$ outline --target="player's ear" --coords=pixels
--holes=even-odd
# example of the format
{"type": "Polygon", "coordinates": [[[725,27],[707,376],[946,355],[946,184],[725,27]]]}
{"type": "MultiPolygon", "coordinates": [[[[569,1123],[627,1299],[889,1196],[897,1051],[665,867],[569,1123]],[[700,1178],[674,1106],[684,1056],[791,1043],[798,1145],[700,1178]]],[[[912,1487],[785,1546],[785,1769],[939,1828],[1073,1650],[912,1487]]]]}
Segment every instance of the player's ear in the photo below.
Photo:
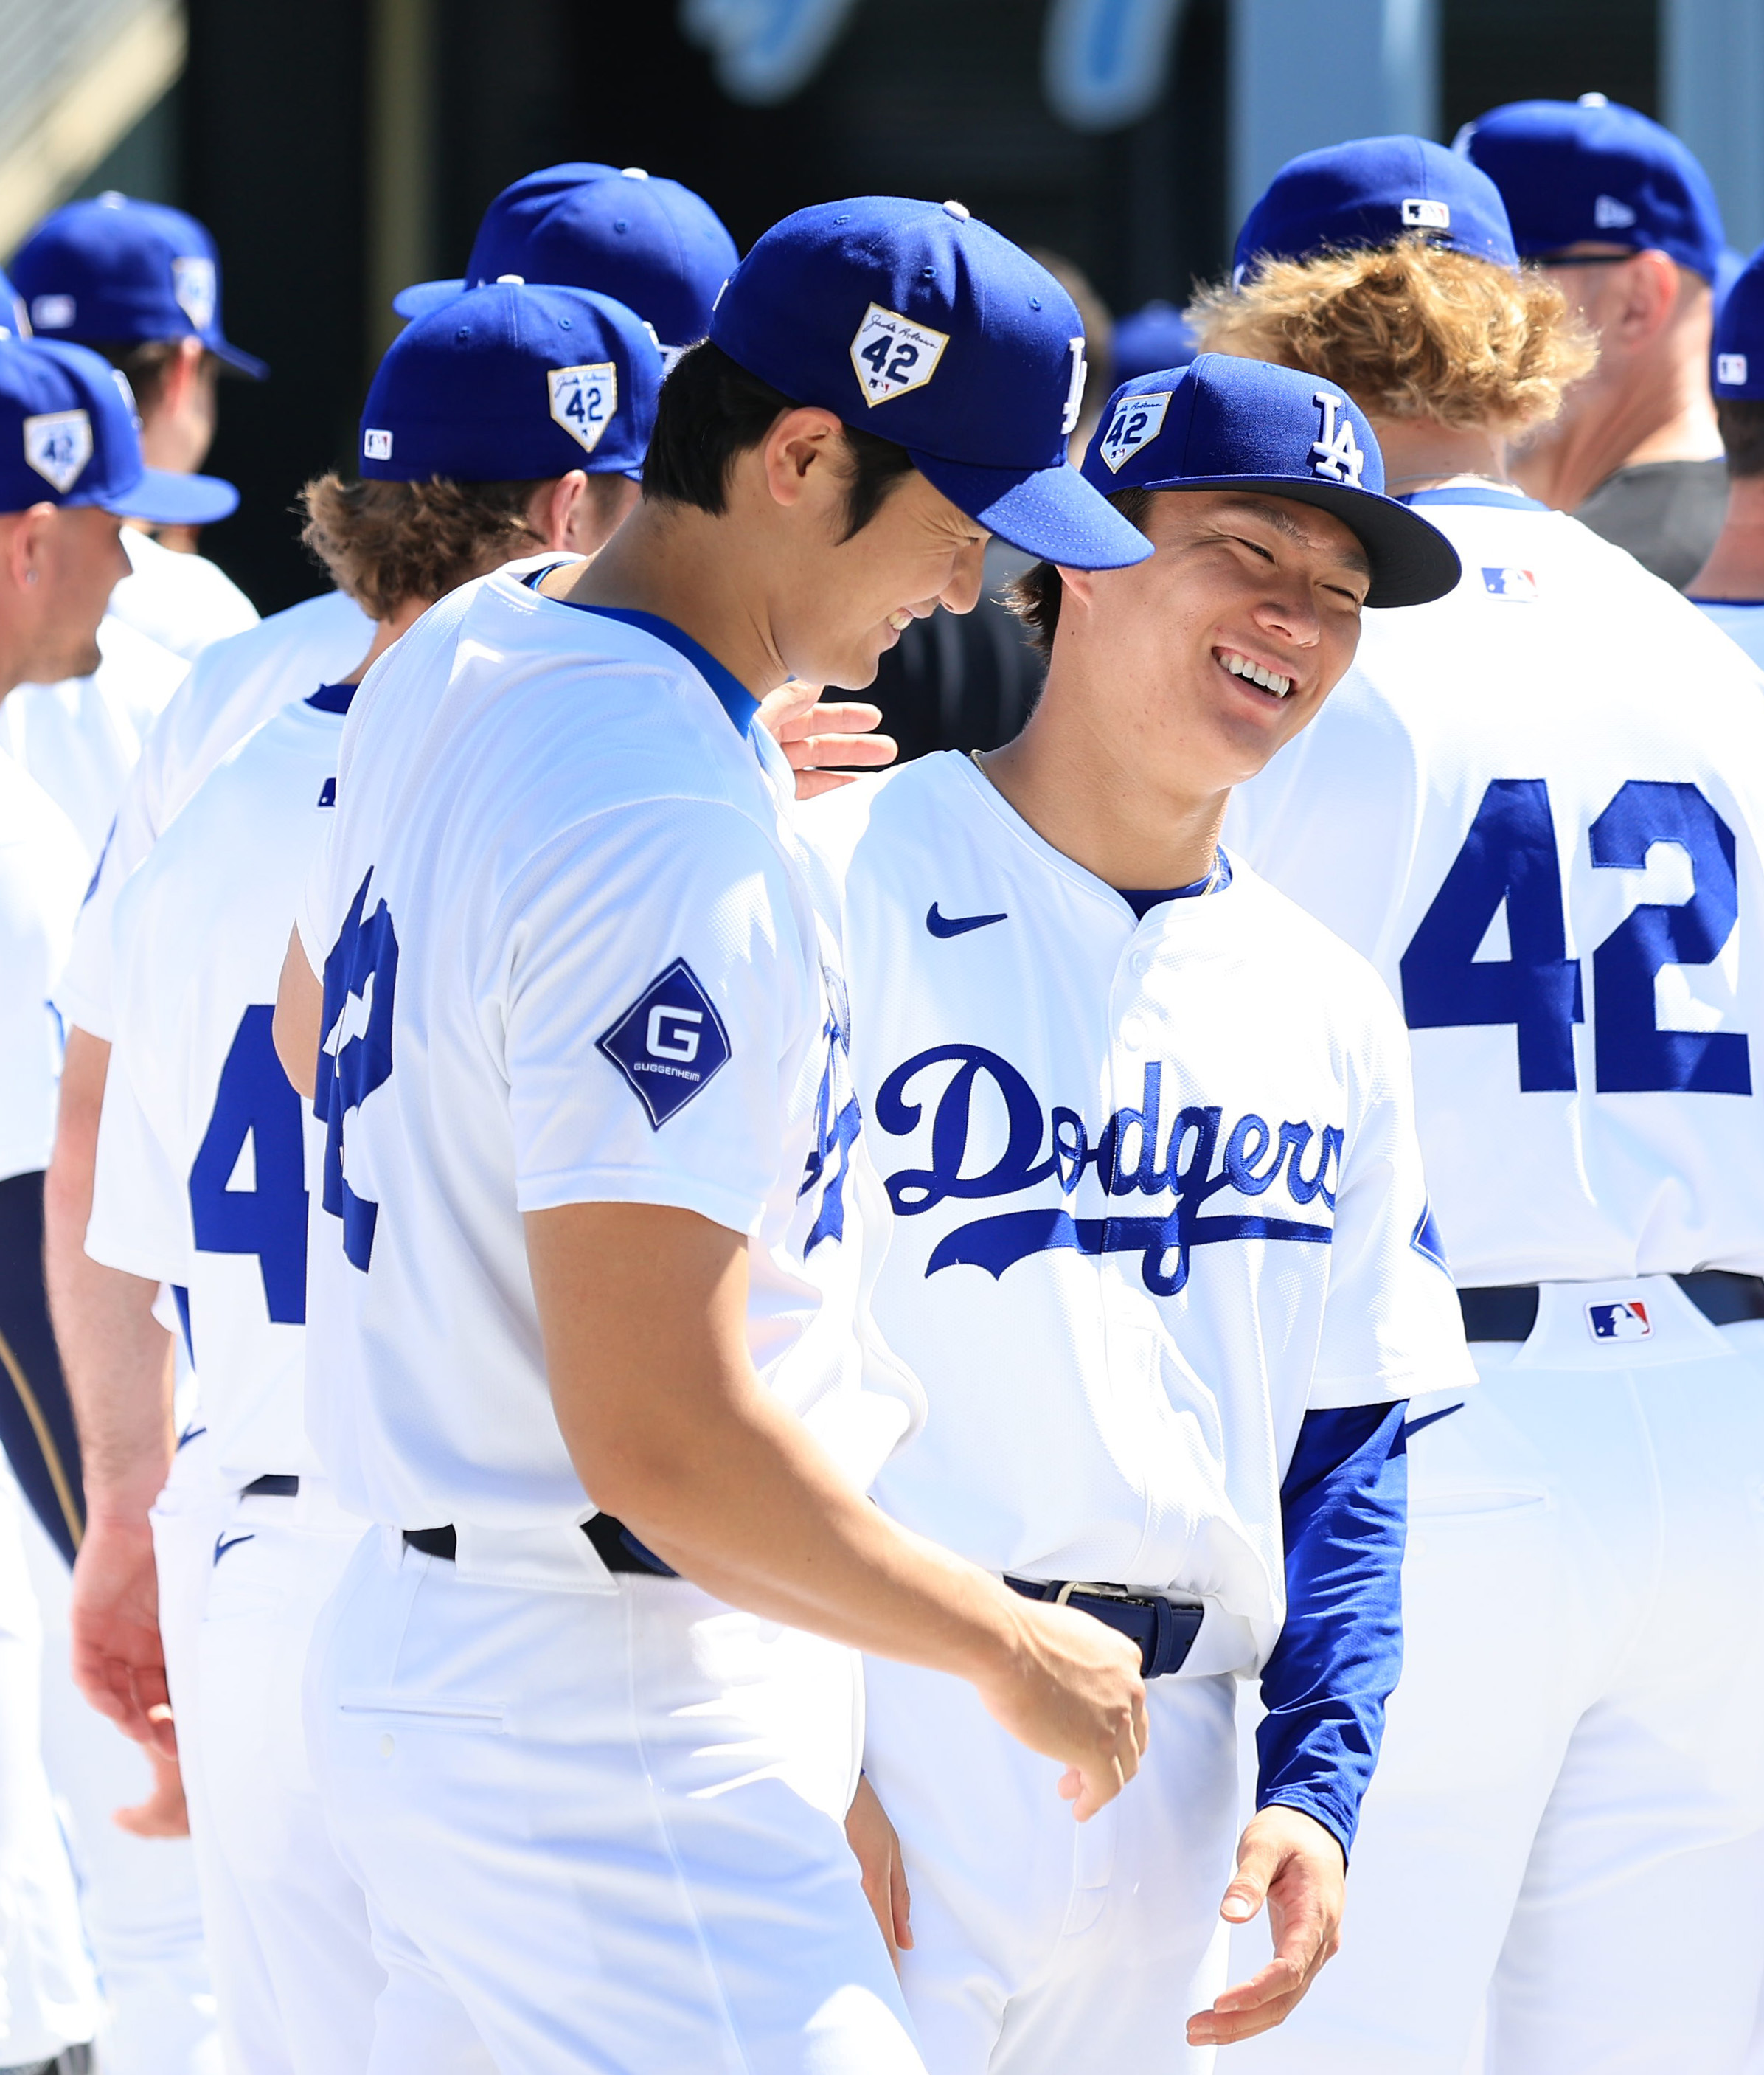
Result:
{"type": "Polygon", "coordinates": [[[772,499],[781,506],[791,507],[816,494],[843,497],[844,487],[836,461],[843,438],[839,420],[831,413],[815,407],[800,407],[780,413],[759,449],[762,467],[772,499]]]}
{"type": "Polygon", "coordinates": [[[1095,573],[1056,565],[1062,582],[1063,594],[1062,603],[1062,612],[1073,608],[1087,613],[1094,605],[1095,595],[1095,573]]]}

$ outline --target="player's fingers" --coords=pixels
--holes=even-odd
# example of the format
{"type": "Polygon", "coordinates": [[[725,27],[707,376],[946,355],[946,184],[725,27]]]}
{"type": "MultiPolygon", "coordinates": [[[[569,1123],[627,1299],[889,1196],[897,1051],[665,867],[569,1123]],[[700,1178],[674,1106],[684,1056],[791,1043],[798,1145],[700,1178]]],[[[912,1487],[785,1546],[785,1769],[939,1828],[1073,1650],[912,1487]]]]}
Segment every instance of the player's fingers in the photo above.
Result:
{"type": "Polygon", "coordinates": [[[796,775],[795,796],[799,801],[814,798],[855,783],[856,775],[851,772],[827,772],[810,769],[798,771],[796,775]]]}
{"type": "Polygon", "coordinates": [[[1081,1789],[1073,1804],[1076,1820],[1084,1823],[1119,1795],[1126,1782],[1119,1754],[1111,1752],[1106,1758],[1080,1764],[1081,1789]]]}
{"type": "Polygon", "coordinates": [[[910,1891],[901,1854],[897,1849],[892,1858],[890,1876],[893,1944],[900,1950],[910,1949],[913,1944],[910,1920],[911,1902],[910,1891]]]}
{"type": "Polygon", "coordinates": [[[871,734],[846,734],[822,731],[786,741],[782,745],[789,764],[797,771],[830,765],[873,768],[891,763],[897,753],[897,743],[889,736],[871,734]]]}
{"type": "Polygon", "coordinates": [[[1189,2019],[1186,2035],[1189,2044],[1196,2047],[1228,2045],[1269,2031],[1284,2021],[1301,1999],[1302,1990],[1298,1990],[1259,2004],[1252,2009],[1224,2012],[1217,2007],[1196,2014],[1189,2019]]]}
{"type": "Polygon", "coordinates": [[[1137,1752],[1142,1756],[1149,1747],[1149,1712],[1146,1690],[1142,1684],[1133,1696],[1133,1733],[1137,1752]]]}
{"type": "Polygon", "coordinates": [[[1220,1914],[1228,1923],[1239,1924],[1250,1920],[1261,1909],[1280,1862],[1280,1849],[1270,1840],[1259,1840],[1248,1833],[1240,1846],[1238,1867],[1222,1899],[1220,1914]]]}
{"type": "Polygon", "coordinates": [[[863,701],[820,702],[781,724],[777,739],[786,743],[808,734],[850,736],[868,734],[880,726],[882,713],[880,708],[863,701]]]}

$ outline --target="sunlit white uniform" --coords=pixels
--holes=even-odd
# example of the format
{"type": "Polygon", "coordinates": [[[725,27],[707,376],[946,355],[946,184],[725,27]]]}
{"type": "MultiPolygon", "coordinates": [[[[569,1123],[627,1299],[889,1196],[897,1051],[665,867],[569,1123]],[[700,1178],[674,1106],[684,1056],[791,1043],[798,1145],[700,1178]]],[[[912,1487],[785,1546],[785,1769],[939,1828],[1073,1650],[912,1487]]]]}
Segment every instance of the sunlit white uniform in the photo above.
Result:
{"type": "MultiPolygon", "coordinates": [[[[234,1497],[202,1572],[188,1581],[194,1607],[161,1612],[197,1624],[194,1692],[175,1693],[181,1733],[195,1717],[205,1783],[203,1870],[218,1992],[253,2070],[280,2065],[308,2075],[366,2066],[384,1974],[373,1957],[364,1897],[329,1849],[306,1761],[300,1688],[314,1617],[333,1588],[366,1523],[338,1507],[306,1440],[303,1406],[307,1189],[317,1185],[322,1138],[275,1059],[270,1028],[287,925],[329,815],[346,694],[331,687],[272,716],[210,773],[122,889],[114,909],[114,1028],[88,1252],[111,1266],[183,1285],[214,1473],[234,1497]]],[[[430,1994],[429,2050],[436,2069],[489,2069],[458,2003],[430,1994]]]]}
{"type": "Polygon", "coordinates": [[[106,617],[97,632],[102,661],[92,676],[48,684],[22,683],[0,703],[0,744],[23,764],[73,822],[95,862],[146,739],[188,669],[185,661],[113,615],[106,617]]]}
{"type": "Polygon", "coordinates": [[[1203,1626],[1181,1673],[1150,1683],[1151,1750],[1134,1787],[1079,1832],[1054,1790],[1060,1768],[1014,1746],[963,1684],[900,1665],[870,1664],[866,1766],[903,1839],[917,1940],[902,1976],[934,2075],[1104,2068],[1211,2068],[1213,2052],[1183,2048],[1183,2023],[1222,1989],[1226,1940],[1217,1913],[1236,1836],[1234,1679],[1261,1669],[1286,1616],[1280,1489],[1307,1411],[1414,1398],[1472,1381],[1451,1284],[1430,1251],[1402,1029],[1386,991],[1362,961],[1244,868],[1219,890],[1133,913],[1120,894],[1044,842],[964,756],[945,753],[806,810],[805,830],[842,888],[855,1091],[893,1216],[865,1218],[877,1326],[926,1391],[926,1428],[881,1472],[876,1497],[894,1517],[996,1573],[1112,1583],[1203,1602],[1203,1626]]]}
{"type": "Polygon", "coordinates": [[[1542,1285],[1530,1339],[1473,1343],[1483,1388],[1411,1441],[1406,1666],[1354,1861],[1348,1945],[1285,2027],[1233,2052],[1243,2069],[1458,2075],[1487,1995],[1489,2075],[1737,2066],[1764,1971],[1764,1776],[1756,1742],[1764,1708],[1764,1519],[1757,1473],[1764,1454],[1763,1323],[1711,1326],[1669,1277],[1700,1269],[1764,1272],[1754,1077],[1764,1072],[1764,687],[1753,667],[1692,606],[1576,522],[1501,490],[1427,492],[1412,500],[1459,549],[1464,581],[1433,606],[1367,616],[1357,662],[1311,728],[1235,798],[1227,834],[1260,871],[1369,956],[1395,992],[1410,1027],[1422,1145],[1442,1237],[1460,1286],[1542,1285]]]}
{"type": "Polygon", "coordinates": [[[259,615],[249,598],[216,564],[202,555],[170,550],[139,528],[125,525],[120,536],[132,571],[112,591],[108,613],[190,663],[209,644],[258,625],[259,615]]]}
{"type": "MultiPolygon", "coordinates": [[[[371,672],[343,741],[337,817],[299,917],[306,954],[326,985],[319,1100],[329,1141],[309,1257],[308,1423],[344,1500],[376,1519],[320,1630],[312,1673],[313,1759],[335,1834],[410,1959],[435,1969],[458,1994],[503,2069],[917,2070],[897,1989],[842,1833],[862,1741],[859,1663],[853,1653],[735,1612],[681,1579],[609,1574],[578,1526],[592,1510],[553,1414],[525,1257],[522,1215],[586,1200],[669,1204],[749,1234],[750,1339],[761,1377],[862,1482],[913,1422],[909,1384],[866,1385],[853,1324],[853,1249],[843,1244],[847,1144],[820,1121],[844,1113],[846,1082],[833,939],[812,907],[785,817],[790,775],[733,679],[645,628],[540,598],[504,573],[444,598],[371,672]],[[456,1527],[458,1563],[410,1550],[399,1529],[456,1527]]],[[[415,2075],[419,2059],[383,2027],[374,2067],[415,2075]]]]}
{"type": "Polygon", "coordinates": [[[50,998],[68,954],[87,867],[83,847],[66,816],[10,756],[0,753],[0,1179],[46,1169],[53,1139],[61,1046],[60,1025],[50,998]]]}
{"type": "Polygon", "coordinates": [[[318,684],[334,682],[361,661],[373,637],[373,623],[346,595],[333,591],[276,613],[248,631],[215,644],[200,656],[145,743],[119,806],[77,931],[74,947],[56,999],[66,1022],[104,1038],[110,1035],[110,917],[118,890],[210,769],[246,735],[291,700],[306,698],[318,684]]]}

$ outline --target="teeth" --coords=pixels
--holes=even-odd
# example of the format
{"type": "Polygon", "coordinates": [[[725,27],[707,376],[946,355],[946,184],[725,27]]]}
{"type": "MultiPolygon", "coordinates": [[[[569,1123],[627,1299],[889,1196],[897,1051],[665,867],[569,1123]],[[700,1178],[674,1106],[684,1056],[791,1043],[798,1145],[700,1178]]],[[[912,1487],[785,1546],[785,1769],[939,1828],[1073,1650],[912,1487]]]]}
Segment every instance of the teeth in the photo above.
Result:
{"type": "Polygon", "coordinates": [[[904,632],[912,623],[913,615],[909,610],[900,609],[888,614],[888,625],[897,632],[904,632]]]}
{"type": "Polygon", "coordinates": [[[1285,698],[1291,689],[1292,679],[1265,668],[1233,652],[1225,652],[1221,658],[1224,665],[1232,673],[1248,680],[1278,697],[1285,698]]]}

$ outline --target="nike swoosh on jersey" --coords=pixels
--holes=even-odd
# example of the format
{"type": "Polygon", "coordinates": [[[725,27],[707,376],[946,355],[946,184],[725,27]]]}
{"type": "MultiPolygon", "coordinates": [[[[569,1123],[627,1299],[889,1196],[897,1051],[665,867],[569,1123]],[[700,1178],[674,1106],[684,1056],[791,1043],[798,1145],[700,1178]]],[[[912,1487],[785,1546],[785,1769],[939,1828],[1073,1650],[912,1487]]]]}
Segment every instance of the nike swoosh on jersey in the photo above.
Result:
{"type": "Polygon", "coordinates": [[[213,1563],[217,1564],[222,1557],[232,1548],[255,1538],[254,1533],[246,1533],[234,1537],[230,1540],[226,1539],[223,1530],[222,1535],[217,1536],[213,1555],[213,1563]]]}
{"type": "Polygon", "coordinates": [[[945,939],[957,937],[1008,918],[1008,912],[960,917],[946,917],[941,914],[937,903],[934,901],[928,911],[925,921],[927,930],[934,937],[945,939]]]}

